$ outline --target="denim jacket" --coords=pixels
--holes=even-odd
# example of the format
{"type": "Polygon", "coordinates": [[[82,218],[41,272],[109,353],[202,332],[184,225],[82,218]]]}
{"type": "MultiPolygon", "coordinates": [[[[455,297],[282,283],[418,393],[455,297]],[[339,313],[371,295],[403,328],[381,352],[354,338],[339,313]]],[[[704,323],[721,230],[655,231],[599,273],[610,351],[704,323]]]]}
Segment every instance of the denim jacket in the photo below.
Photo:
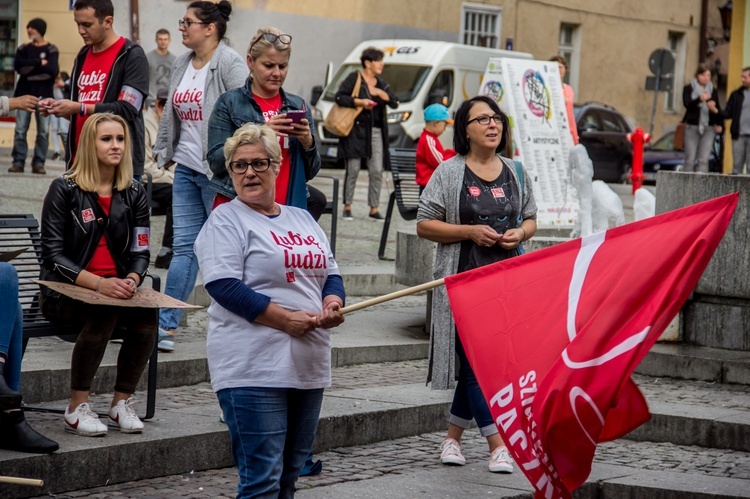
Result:
{"type": "MultiPolygon", "coordinates": [[[[238,128],[249,122],[260,124],[265,123],[260,105],[255,101],[251,89],[252,80],[248,78],[244,86],[225,93],[218,98],[210,117],[208,127],[208,145],[207,160],[214,176],[210,180],[209,187],[218,193],[230,198],[236,197],[231,179],[227,171],[223,148],[226,140],[230,138],[238,128]]],[[[291,110],[306,110],[306,119],[308,120],[313,138],[313,145],[306,150],[296,138],[290,138],[289,143],[290,164],[291,168],[289,186],[285,205],[307,209],[307,195],[306,182],[316,176],[321,166],[321,160],[317,148],[313,120],[310,108],[301,97],[288,93],[280,89],[282,103],[281,114],[291,110]]]]}

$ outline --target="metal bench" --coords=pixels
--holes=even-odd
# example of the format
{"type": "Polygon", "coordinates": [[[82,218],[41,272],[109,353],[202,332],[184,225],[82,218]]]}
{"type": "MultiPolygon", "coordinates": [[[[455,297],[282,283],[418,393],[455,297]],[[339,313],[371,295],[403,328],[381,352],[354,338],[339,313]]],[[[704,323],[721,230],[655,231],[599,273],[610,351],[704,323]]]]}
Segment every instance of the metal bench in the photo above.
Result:
{"type": "Polygon", "coordinates": [[[416,175],[416,149],[392,148],[390,152],[390,161],[394,190],[390,196],[379,247],[378,256],[381,260],[385,259],[384,254],[394,206],[397,205],[400,214],[406,220],[416,220],[419,203],[419,197],[420,191],[415,179],[416,175]]]}
{"type": "MultiPolygon", "coordinates": [[[[41,254],[41,235],[38,221],[30,214],[12,214],[8,215],[0,215],[0,252],[9,252],[26,248],[28,249],[9,262],[16,268],[19,279],[19,298],[23,311],[23,352],[25,353],[29,338],[57,336],[66,341],[74,342],[80,330],[76,328],[58,326],[45,319],[39,307],[39,285],[32,280],[39,278],[42,265],[41,254]]],[[[158,351],[156,344],[149,360],[147,384],[147,396],[146,413],[141,419],[151,419],[155,411],[158,351]]],[[[43,412],[64,413],[64,409],[58,409],[24,406],[24,410],[43,412]]],[[[148,275],[152,280],[153,289],[160,291],[160,278],[156,275],[148,275]]],[[[115,331],[113,339],[122,338],[122,331],[115,331]]],[[[159,334],[155,328],[154,335],[159,334]]]]}

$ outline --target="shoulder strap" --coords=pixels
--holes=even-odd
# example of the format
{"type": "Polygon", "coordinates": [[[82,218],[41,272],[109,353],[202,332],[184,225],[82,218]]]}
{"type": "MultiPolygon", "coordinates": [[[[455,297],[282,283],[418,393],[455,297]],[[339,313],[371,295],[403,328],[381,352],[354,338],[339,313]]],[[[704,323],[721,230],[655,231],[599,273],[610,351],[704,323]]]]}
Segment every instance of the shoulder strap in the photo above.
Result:
{"type": "MultiPolygon", "coordinates": [[[[513,160],[519,184],[519,196],[521,209],[523,209],[524,182],[524,174],[522,164],[520,161],[513,160]]],[[[519,227],[523,220],[521,212],[519,212],[518,223],[519,227]]]]}
{"type": "Polygon", "coordinates": [[[361,73],[358,71],[357,75],[357,79],[355,85],[353,89],[352,96],[353,97],[357,98],[359,95],[359,93],[361,85],[361,73]]]}

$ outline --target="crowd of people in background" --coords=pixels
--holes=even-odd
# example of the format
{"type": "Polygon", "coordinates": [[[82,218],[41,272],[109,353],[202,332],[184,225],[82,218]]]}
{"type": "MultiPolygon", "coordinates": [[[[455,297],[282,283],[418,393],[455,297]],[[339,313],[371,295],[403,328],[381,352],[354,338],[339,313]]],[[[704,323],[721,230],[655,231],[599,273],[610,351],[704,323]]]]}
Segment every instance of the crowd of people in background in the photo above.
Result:
{"type": "MultiPolygon", "coordinates": [[[[75,284],[112,298],[131,299],[145,276],[151,259],[149,198],[165,209],[167,220],[154,266],[168,269],[165,294],[186,301],[200,271],[211,300],[207,347],[211,380],[228,427],[240,477],[239,497],[269,494],[292,498],[297,478],[311,450],[325,388],[330,387],[330,329],[343,323],[344,285],[326,237],[316,222],[326,204],[325,195],[308,184],[322,168],[310,103],[282,88],[289,70],[293,36],[271,25],[256,30],[243,57],[227,44],[226,33],[233,7],[228,0],[190,2],[178,26],[187,52],[177,57],[169,51],[170,31],[160,28],[155,35],[156,49],[150,52],[115,32],[112,0],[77,0],[72,14],[84,43],[69,73],[59,70],[58,49],[45,39],[47,22],[35,17],[25,27],[30,41],[18,48],[14,65],[19,78],[13,98],[0,98],[0,114],[17,113],[10,173],[23,173],[28,154],[27,135],[32,114],[37,122],[30,172],[44,175],[51,129],[54,157],[65,159],[67,171],[51,183],[41,211],[43,279],[75,284]],[[297,273],[308,251],[317,263],[297,273]]],[[[517,256],[536,230],[536,209],[531,180],[522,164],[509,160],[510,122],[492,98],[476,97],[463,102],[453,120],[447,107],[437,102],[424,109],[425,128],[417,143],[416,169],[421,198],[417,220],[417,234],[438,244],[435,277],[443,277],[517,256]],[[453,149],[444,149],[439,138],[448,125],[454,127],[453,149]]],[[[70,400],[63,419],[66,431],[85,436],[105,436],[110,429],[139,434],[144,428],[134,409],[136,384],[155,345],[161,352],[173,352],[182,310],[92,306],[42,287],[40,305],[44,316],[54,323],[79,328],[71,363],[70,400]],[[128,331],[119,352],[113,398],[105,426],[88,405],[91,383],[114,331],[128,331]]],[[[379,204],[384,167],[389,163],[387,108],[397,108],[399,99],[383,76],[384,52],[371,46],[361,53],[361,70],[351,71],[334,96],[338,106],[360,109],[350,134],[340,139],[338,153],[345,165],[343,219],[352,219],[355,185],[363,162],[369,171],[368,218],[382,221],[379,204]]],[[[500,437],[455,329],[444,288],[436,289],[429,373],[434,389],[448,389],[458,380],[439,459],[445,464],[464,465],[460,439],[474,419],[489,445],[489,471],[511,473],[514,464],[500,437]]],[[[732,119],[734,174],[742,173],[750,158],[750,67],[742,70],[742,83],[722,110],[709,68],[701,65],[683,92],[686,171],[707,172],[710,148],[725,119],[732,119]]],[[[23,417],[20,381],[20,309],[17,277],[9,264],[0,264],[0,380],[0,448],[45,453],[57,451],[58,444],[33,430],[23,417]]],[[[572,141],[577,142],[572,87],[563,85],[572,141]]],[[[568,62],[555,55],[562,79],[568,62]]]]}

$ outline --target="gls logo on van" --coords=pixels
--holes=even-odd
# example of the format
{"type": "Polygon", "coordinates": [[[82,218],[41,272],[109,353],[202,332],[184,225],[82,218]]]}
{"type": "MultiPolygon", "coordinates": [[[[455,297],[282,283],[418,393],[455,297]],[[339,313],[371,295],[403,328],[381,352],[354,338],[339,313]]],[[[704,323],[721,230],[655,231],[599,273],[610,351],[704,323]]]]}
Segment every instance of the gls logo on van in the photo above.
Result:
{"type": "Polygon", "coordinates": [[[384,53],[392,56],[395,54],[415,54],[419,51],[420,47],[418,46],[416,47],[385,47],[383,50],[384,53]]]}

